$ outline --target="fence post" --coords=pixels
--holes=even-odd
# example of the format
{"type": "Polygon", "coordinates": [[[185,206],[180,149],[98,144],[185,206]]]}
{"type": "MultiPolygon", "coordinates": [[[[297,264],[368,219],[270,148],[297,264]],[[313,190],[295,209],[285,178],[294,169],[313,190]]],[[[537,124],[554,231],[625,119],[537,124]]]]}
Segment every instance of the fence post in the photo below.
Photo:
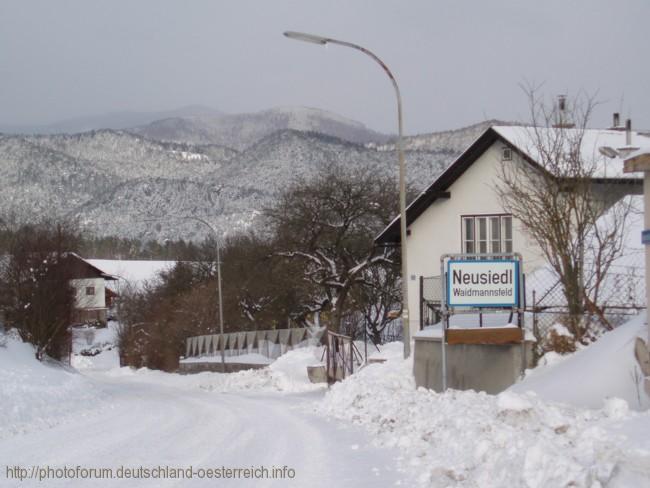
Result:
{"type": "Polygon", "coordinates": [[[447,388],[447,373],[446,350],[446,346],[445,342],[446,338],[446,328],[448,327],[449,319],[449,313],[447,309],[446,284],[445,264],[446,254],[440,257],[440,266],[441,271],[440,275],[441,279],[441,314],[442,318],[441,323],[441,338],[442,386],[442,391],[445,392],[447,388]]]}
{"type": "Polygon", "coordinates": [[[536,339],[538,337],[538,333],[537,312],[536,293],[536,289],[532,291],[533,309],[533,333],[536,339]]]}
{"type": "Polygon", "coordinates": [[[330,337],[328,331],[326,327],[325,336],[326,358],[326,373],[328,384],[329,384],[330,377],[329,379],[330,372],[330,337]]]}
{"type": "Polygon", "coordinates": [[[419,329],[423,331],[424,319],[424,289],[423,291],[424,285],[424,277],[422,274],[419,278],[420,285],[419,290],[419,329]]]}
{"type": "Polygon", "coordinates": [[[365,323],[364,326],[364,364],[367,364],[367,327],[365,323]]]}
{"type": "Polygon", "coordinates": [[[354,372],[354,364],[353,359],[354,361],[353,350],[353,340],[354,339],[350,338],[349,346],[350,362],[350,374],[353,374],[354,372]]]}

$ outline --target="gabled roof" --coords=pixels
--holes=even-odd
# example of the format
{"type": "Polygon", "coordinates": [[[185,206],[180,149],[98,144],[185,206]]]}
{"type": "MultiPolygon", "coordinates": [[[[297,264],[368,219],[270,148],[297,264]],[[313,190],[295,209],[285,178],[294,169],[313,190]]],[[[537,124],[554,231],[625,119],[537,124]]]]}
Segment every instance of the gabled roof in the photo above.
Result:
{"type": "MultiPolygon", "coordinates": [[[[595,178],[604,178],[608,179],[629,178],[635,179],[639,176],[624,173],[624,161],[618,153],[612,158],[605,157],[600,152],[600,147],[608,147],[619,149],[627,145],[625,131],[612,129],[585,129],[518,126],[494,126],[493,129],[506,141],[533,160],[538,162],[542,159],[539,153],[540,144],[548,148],[560,141],[565,142],[567,153],[570,149],[570,145],[580,137],[580,144],[581,160],[590,162],[594,166],[589,168],[595,178]]],[[[632,130],[630,147],[637,148],[650,144],[650,136],[632,130]]]]}
{"type": "MultiPolygon", "coordinates": [[[[416,197],[408,206],[406,210],[407,226],[411,225],[426,209],[438,199],[451,197],[449,190],[452,184],[495,142],[500,141],[509,146],[527,162],[536,167],[540,168],[534,142],[540,133],[552,138],[552,131],[560,130],[577,132],[577,129],[540,128],[521,126],[492,126],[483,133],[427,188],[416,197]]],[[[581,155],[586,161],[593,160],[596,165],[594,173],[595,179],[621,183],[641,185],[643,180],[636,175],[623,173],[623,160],[619,158],[607,159],[598,152],[599,147],[606,146],[618,148],[625,145],[625,131],[615,130],[585,129],[582,133],[581,155]]],[[[400,240],[400,217],[399,215],[374,239],[377,245],[388,246],[398,244],[400,240]]],[[[632,132],[632,145],[647,145],[650,138],[644,134],[632,132]]]]}
{"type": "Polygon", "coordinates": [[[118,280],[118,278],[105,272],[77,254],[73,252],[65,252],[65,259],[76,261],[79,265],[77,269],[82,270],[79,276],[79,278],[87,277],[92,276],[105,279],[113,281],[118,280]]]}

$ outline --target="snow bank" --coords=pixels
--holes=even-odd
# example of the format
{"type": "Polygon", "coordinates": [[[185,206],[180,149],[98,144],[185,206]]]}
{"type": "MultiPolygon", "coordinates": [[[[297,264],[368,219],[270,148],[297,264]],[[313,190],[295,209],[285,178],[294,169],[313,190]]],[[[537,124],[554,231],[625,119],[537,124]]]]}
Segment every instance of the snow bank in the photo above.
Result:
{"type": "Polygon", "coordinates": [[[325,385],[318,385],[310,383],[307,373],[307,367],[321,364],[320,360],[323,355],[323,347],[312,347],[314,346],[295,349],[284,354],[271,364],[269,368],[275,387],[281,391],[306,391],[323,388],[325,385]]]}
{"type": "Polygon", "coordinates": [[[208,391],[223,392],[234,392],[257,391],[294,393],[325,389],[326,385],[320,384],[312,384],[309,380],[307,374],[307,366],[320,364],[322,353],[322,347],[305,347],[289,351],[270,364],[268,368],[242,371],[228,374],[209,372],[187,375],[182,375],[151,370],[144,368],[136,370],[129,368],[121,368],[106,372],[109,376],[126,378],[135,381],[145,381],[183,388],[200,388],[208,391]]]}
{"type": "Polygon", "coordinates": [[[645,429],[644,439],[650,438],[650,413],[627,412],[625,401],[610,400],[604,409],[597,411],[580,409],[568,405],[548,404],[533,394],[519,394],[508,391],[496,396],[471,391],[463,392],[451,390],[443,394],[415,387],[412,372],[412,361],[393,358],[382,364],[372,364],[342,382],[335,384],[322,402],[314,407],[318,413],[361,425],[375,435],[376,443],[383,446],[397,447],[403,454],[399,460],[402,470],[417,473],[420,484],[428,486],[512,487],[546,487],[647,486],[650,481],[650,449],[625,437],[624,425],[632,423],[645,429]]]}
{"type": "Polygon", "coordinates": [[[404,350],[404,346],[403,342],[399,341],[400,342],[393,342],[385,344],[379,346],[379,352],[374,346],[368,345],[368,355],[369,359],[399,359],[403,358],[404,350]]]}
{"type": "Polygon", "coordinates": [[[102,392],[90,381],[70,368],[66,368],[55,362],[40,362],[35,359],[33,347],[8,333],[5,345],[0,347],[0,439],[18,433],[37,430],[56,425],[97,410],[101,405],[102,392]]]}
{"type": "Polygon", "coordinates": [[[616,397],[625,400],[632,409],[643,410],[650,408],[650,398],[645,394],[642,384],[642,374],[634,356],[634,343],[637,336],[646,336],[645,321],[646,317],[644,313],[612,331],[605,334],[596,342],[561,361],[550,361],[550,363],[528,371],[524,380],[512,386],[511,391],[521,393],[529,391],[548,401],[556,401],[589,408],[601,408],[605,399],[616,397]]]}

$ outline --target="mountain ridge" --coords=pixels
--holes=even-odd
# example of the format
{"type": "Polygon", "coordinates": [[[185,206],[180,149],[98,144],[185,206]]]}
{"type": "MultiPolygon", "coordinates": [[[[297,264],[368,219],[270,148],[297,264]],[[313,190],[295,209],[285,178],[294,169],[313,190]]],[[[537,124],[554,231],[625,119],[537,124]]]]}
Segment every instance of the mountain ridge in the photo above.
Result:
{"type": "MultiPolygon", "coordinates": [[[[249,134],[250,144],[238,149],[215,143],[202,144],[156,140],[129,130],[99,129],[76,134],[34,135],[0,135],[0,190],[5,197],[0,202],[0,218],[13,216],[19,222],[35,221],[42,215],[53,217],[64,216],[76,218],[89,233],[160,240],[184,238],[199,239],[209,234],[210,230],[195,221],[176,217],[194,215],[209,220],[219,232],[238,232],[256,226],[264,209],[273,203],[277,194],[297,178],[308,178],[324,165],[339,164],[367,165],[377,172],[397,178],[397,153],[389,142],[355,142],[330,134],[295,128],[271,130],[265,124],[262,130],[255,130],[256,140],[249,134]]],[[[421,142],[412,144],[405,150],[408,183],[416,190],[421,190],[440,174],[467,144],[476,138],[489,121],[453,131],[444,131],[444,138],[431,134],[420,136],[421,142]]],[[[306,123],[302,129],[312,129],[306,123]]]]}

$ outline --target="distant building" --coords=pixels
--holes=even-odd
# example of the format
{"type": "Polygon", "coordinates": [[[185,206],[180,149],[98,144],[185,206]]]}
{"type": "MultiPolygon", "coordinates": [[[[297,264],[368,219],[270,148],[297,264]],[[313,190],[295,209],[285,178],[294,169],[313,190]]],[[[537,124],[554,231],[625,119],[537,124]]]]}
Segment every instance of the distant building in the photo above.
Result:
{"type": "Polygon", "coordinates": [[[68,269],[73,277],[69,282],[75,291],[75,300],[73,316],[73,324],[91,323],[96,322],[106,325],[108,317],[108,310],[115,295],[113,291],[106,288],[106,281],[114,281],[118,278],[106,273],[75,253],[67,252],[62,264],[68,269]]]}

